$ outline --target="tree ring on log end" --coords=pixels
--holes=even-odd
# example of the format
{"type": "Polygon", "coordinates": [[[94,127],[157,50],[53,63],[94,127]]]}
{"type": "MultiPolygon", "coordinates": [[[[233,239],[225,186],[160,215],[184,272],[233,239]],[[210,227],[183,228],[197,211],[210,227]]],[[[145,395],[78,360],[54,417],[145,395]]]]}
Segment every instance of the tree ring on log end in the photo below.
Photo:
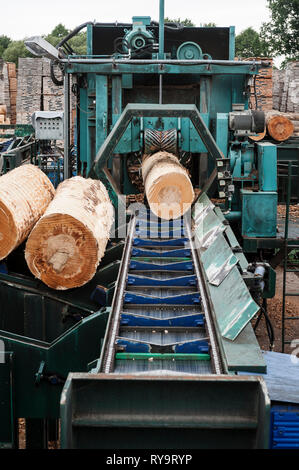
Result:
{"type": "MultiPolygon", "coordinates": [[[[78,287],[92,279],[96,271],[98,263],[98,244],[92,233],[83,223],[69,215],[63,214],[52,214],[40,220],[33,230],[27,242],[25,256],[29,267],[32,273],[49,287],[58,290],[64,290],[78,287]]],[[[106,245],[106,240],[103,240],[103,245],[106,245]]]]}

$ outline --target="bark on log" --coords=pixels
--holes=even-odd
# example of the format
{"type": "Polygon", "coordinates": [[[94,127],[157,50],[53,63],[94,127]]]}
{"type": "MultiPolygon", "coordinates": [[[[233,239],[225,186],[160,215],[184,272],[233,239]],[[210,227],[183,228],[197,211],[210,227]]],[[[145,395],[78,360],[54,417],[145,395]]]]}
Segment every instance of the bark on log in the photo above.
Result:
{"type": "Polygon", "coordinates": [[[290,113],[283,112],[276,110],[272,110],[267,112],[269,113],[283,116],[289,119],[290,120],[295,121],[299,120],[299,115],[298,113],[294,113],[288,112],[290,113]]]}
{"type": "Polygon", "coordinates": [[[55,193],[55,189],[49,179],[38,167],[28,164],[19,167],[0,177],[0,258],[1,260],[8,256],[11,252],[25,240],[36,223],[43,214],[53,198],[55,193]]]}
{"type": "Polygon", "coordinates": [[[78,176],[65,181],[59,185],[55,197],[43,216],[36,225],[30,235],[26,244],[25,257],[29,268],[35,277],[41,280],[51,288],[58,290],[65,290],[82,286],[92,279],[96,272],[97,267],[105,252],[113,220],[113,208],[105,186],[99,181],[83,178],[78,176]]]}
{"type": "Polygon", "coordinates": [[[292,135],[294,131],[294,126],[291,120],[281,114],[274,111],[269,111],[271,112],[266,113],[266,122],[268,133],[273,139],[280,142],[289,139],[292,135]]]}
{"type": "Polygon", "coordinates": [[[194,199],[194,193],[192,185],[186,169],[180,164],[178,158],[172,154],[165,152],[159,152],[153,155],[144,157],[142,168],[142,173],[147,199],[150,207],[153,213],[162,219],[171,220],[180,217],[189,210],[194,199]]]}

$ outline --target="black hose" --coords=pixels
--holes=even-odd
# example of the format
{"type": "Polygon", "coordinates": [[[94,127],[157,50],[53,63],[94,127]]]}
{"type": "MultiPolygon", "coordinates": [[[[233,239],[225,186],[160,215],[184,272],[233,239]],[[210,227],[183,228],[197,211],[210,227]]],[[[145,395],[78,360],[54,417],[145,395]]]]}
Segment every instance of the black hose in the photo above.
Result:
{"type": "Polygon", "coordinates": [[[63,73],[64,72],[63,69],[58,61],[51,60],[50,67],[50,72],[51,78],[53,82],[56,86],[63,86],[64,82],[64,79],[60,80],[55,76],[54,67],[56,65],[60,66],[60,67],[63,73]]]}
{"type": "MultiPolygon", "coordinates": [[[[73,52],[72,48],[66,43],[71,39],[83,29],[87,26],[94,23],[90,21],[84,23],[77,27],[61,40],[56,47],[56,49],[63,47],[65,48],[67,52],[72,54],[73,52]]],[[[63,86],[64,82],[64,79],[60,80],[55,76],[54,67],[57,62],[52,60],[50,64],[50,70],[51,78],[53,82],[56,86],[63,86]]]]}
{"type": "Polygon", "coordinates": [[[62,47],[66,42],[72,38],[88,25],[94,24],[94,22],[89,21],[87,22],[86,22],[77,27],[72,31],[64,38],[60,41],[56,48],[62,47]]]}
{"type": "Polygon", "coordinates": [[[258,103],[257,90],[256,85],[257,75],[255,75],[254,78],[254,93],[256,108],[257,111],[258,109],[258,103]]]}
{"type": "Polygon", "coordinates": [[[269,340],[270,349],[272,352],[274,345],[275,339],[275,335],[272,323],[268,315],[267,308],[267,300],[263,298],[263,304],[262,304],[260,313],[254,326],[254,331],[256,331],[259,324],[261,320],[263,315],[264,315],[265,319],[266,327],[269,340]]]}

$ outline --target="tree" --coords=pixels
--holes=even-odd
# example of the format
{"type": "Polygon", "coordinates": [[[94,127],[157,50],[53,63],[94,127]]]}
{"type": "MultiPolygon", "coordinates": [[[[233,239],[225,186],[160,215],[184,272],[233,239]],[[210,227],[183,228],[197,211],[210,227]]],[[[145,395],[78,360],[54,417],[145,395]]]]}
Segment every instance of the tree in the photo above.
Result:
{"type": "MultiPolygon", "coordinates": [[[[87,36],[86,32],[81,32],[68,41],[68,43],[77,55],[81,55],[86,54],[86,48],[87,36]]],[[[50,34],[44,38],[49,42],[50,42],[55,48],[63,38],[67,36],[71,32],[63,25],[59,23],[53,30],[50,34]]]]}
{"type": "Polygon", "coordinates": [[[258,33],[251,27],[249,27],[236,36],[236,56],[244,58],[253,57],[267,56],[267,50],[266,46],[264,42],[260,37],[258,33]]]}
{"type": "Polygon", "coordinates": [[[171,19],[167,17],[165,19],[165,23],[175,23],[180,24],[184,26],[190,27],[194,27],[195,25],[192,21],[192,20],[187,18],[183,20],[181,18],[175,19],[171,19]]]}
{"type": "Polygon", "coordinates": [[[261,37],[268,45],[269,51],[272,56],[275,57],[279,55],[284,55],[291,58],[298,59],[299,55],[298,34],[299,36],[299,0],[268,0],[268,7],[271,12],[271,19],[269,22],[263,23],[261,30],[261,37]]]}
{"type": "Polygon", "coordinates": [[[4,35],[1,35],[0,38],[0,57],[3,57],[4,52],[7,48],[11,42],[11,39],[8,37],[4,35]]]}
{"type": "Polygon", "coordinates": [[[201,23],[200,26],[203,27],[207,28],[210,27],[217,27],[216,23],[212,22],[208,22],[210,23],[201,23]]]}
{"type": "Polygon", "coordinates": [[[24,43],[24,39],[19,41],[12,41],[6,49],[3,54],[3,57],[4,61],[9,62],[14,62],[17,66],[18,62],[18,58],[20,57],[24,58],[25,57],[33,57],[26,48],[24,43]]]}

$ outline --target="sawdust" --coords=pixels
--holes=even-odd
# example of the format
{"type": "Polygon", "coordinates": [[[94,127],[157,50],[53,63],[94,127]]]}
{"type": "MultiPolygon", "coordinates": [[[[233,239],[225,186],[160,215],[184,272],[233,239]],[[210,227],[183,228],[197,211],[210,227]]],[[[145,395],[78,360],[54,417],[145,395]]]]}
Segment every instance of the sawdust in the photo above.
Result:
{"type": "MultiPolygon", "coordinates": [[[[295,204],[297,205],[290,205],[289,212],[289,217],[291,221],[297,221],[298,223],[299,217],[299,204],[295,204]]],[[[283,218],[287,217],[286,216],[286,206],[284,205],[278,205],[277,210],[278,215],[283,218]]]]}

